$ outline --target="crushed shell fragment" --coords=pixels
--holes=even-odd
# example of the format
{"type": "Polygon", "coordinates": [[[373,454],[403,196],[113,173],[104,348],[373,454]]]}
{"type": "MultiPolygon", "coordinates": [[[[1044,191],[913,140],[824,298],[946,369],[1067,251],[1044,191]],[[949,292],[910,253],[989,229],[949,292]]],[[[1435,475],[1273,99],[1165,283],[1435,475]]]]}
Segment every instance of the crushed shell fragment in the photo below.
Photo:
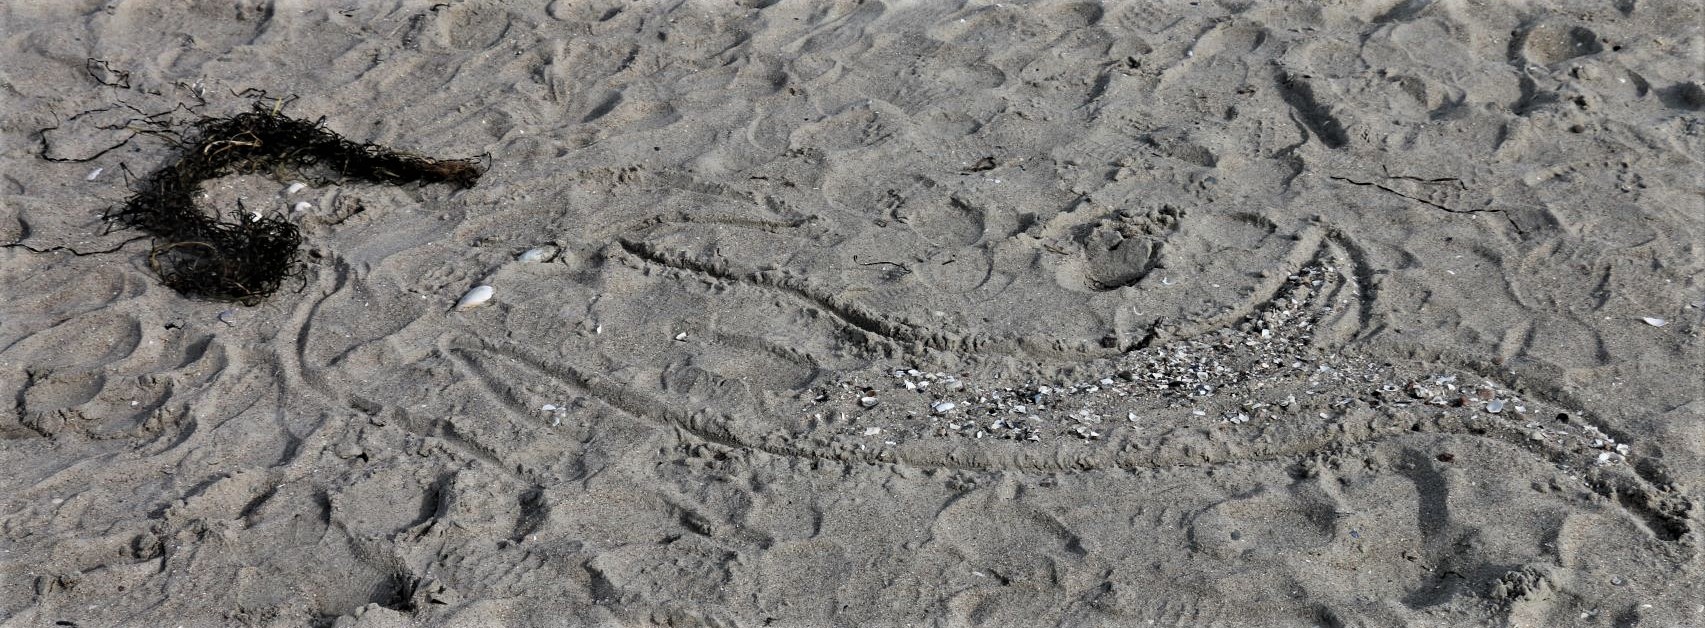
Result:
{"type": "Polygon", "coordinates": [[[480,306],[490,300],[494,293],[494,288],[488,285],[479,285],[469,290],[457,303],[455,307],[459,310],[465,310],[480,306]]]}
{"type": "Polygon", "coordinates": [[[556,251],[555,247],[547,246],[533,247],[517,257],[518,261],[530,263],[548,261],[555,257],[556,251]]]}
{"type": "Polygon", "coordinates": [[[1643,322],[1655,327],[1664,327],[1668,321],[1662,318],[1650,317],[1642,317],[1643,322]]]}

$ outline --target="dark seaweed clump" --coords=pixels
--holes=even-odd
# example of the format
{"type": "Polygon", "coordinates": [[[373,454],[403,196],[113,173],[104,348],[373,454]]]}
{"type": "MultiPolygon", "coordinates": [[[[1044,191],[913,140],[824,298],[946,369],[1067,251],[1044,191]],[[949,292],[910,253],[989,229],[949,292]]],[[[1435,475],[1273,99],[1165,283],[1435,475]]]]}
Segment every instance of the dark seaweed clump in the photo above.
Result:
{"type": "Polygon", "coordinates": [[[117,223],[138,229],[155,237],[148,263],[164,284],[184,295],[254,305],[275,293],[286,280],[299,277],[304,269],[296,256],[303,239],[297,226],[277,213],[257,218],[241,210],[231,212],[226,220],[197,208],[194,201],[205,181],[235,174],[266,173],[317,168],[329,170],[340,178],[391,184],[444,183],[461,188],[473,187],[485,170],[477,160],[436,160],[351,141],[323,127],[323,120],[311,122],[285,116],[257,104],[256,110],[229,117],[205,118],[195,123],[180,157],[142,181],[138,192],[108,216],[117,223]]]}

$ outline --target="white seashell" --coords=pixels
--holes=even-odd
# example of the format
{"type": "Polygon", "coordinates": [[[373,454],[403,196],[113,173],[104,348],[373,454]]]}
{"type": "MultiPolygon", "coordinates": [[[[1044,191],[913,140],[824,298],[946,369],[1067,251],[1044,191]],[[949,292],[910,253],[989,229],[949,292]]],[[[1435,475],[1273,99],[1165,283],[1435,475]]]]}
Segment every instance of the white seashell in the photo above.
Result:
{"type": "Polygon", "coordinates": [[[517,257],[518,261],[530,263],[548,261],[555,257],[556,253],[556,248],[552,246],[540,246],[529,249],[517,257]]]}
{"type": "Polygon", "coordinates": [[[681,332],[674,336],[674,340],[683,342],[687,339],[688,335],[686,332],[681,332]]]}
{"type": "Polygon", "coordinates": [[[1496,414],[1501,412],[1506,405],[1506,401],[1501,399],[1494,399],[1487,404],[1486,409],[1487,412],[1496,414]]]}
{"type": "Polygon", "coordinates": [[[552,412],[558,409],[556,405],[552,404],[545,404],[541,407],[541,411],[548,412],[552,412]]]}
{"type": "Polygon", "coordinates": [[[1643,322],[1655,327],[1661,327],[1666,326],[1667,322],[1664,318],[1649,317],[1642,317],[1643,322]]]}
{"type": "Polygon", "coordinates": [[[309,211],[312,207],[311,203],[304,201],[295,203],[291,209],[295,212],[304,212],[309,211]]]}
{"type": "Polygon", "coordinates": [[[292,195],[302,190],[307,187],[304,183],[298,182],[293,182],[286,188],[285,193],[287,195],[292,195]]]}
{"type": "Polygon", "coordinates": [[[949,401],[937,401],[932,406],[933,411],[938,414],[944,414],[951,411],[957,407],[956,403],[949,401]]]}
{"type": "Polygon", "coordinates": [[[882,432],[882,428],[873,426],[865,429],[862,433],[866,436],[873,436],[878,435],[882,432]]]}
{"type": "Polygon", "coordinates": [[[865,396],[860,398],[859,402],[862,407],[867,408],[875,407],[878,403],[878,398],[871,396],[865,396]]]}
{"type": "Polygon", "coordinates": [[[480,306],[492,298],[494,294],[494,288],[488,285],[479,285],[469,290],[457,303],[455,307],[458,310],[465,310],[480,306]]]}
{"type": "Polygon", "coordinates": [[[86,181],[93,181],[97,179],[103,172],[105,168],[97,167],[92,170],[86,177],[86,181]]]}

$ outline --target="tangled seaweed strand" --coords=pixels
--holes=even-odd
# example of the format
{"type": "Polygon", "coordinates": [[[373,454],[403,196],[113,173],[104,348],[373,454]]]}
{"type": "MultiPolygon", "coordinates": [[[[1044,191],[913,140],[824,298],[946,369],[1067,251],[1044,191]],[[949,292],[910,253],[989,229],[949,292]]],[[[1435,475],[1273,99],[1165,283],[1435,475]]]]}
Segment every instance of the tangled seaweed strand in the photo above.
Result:
{"type": "Polygon", "coordinates": [[[198,209],[193,202],[204,181],[234,174],[276,172],[282,168],[324,167],[343,177],[390,184],[447,183],[464,189],[473,186],[484,172],[477,160],[437,160],[389,150],[375,145],[355,143],[323,127],[323,120],[312,122],[286,117],[257,104],[256,110],[225,118],[207,118],[197,122],[183,156],[150,176],[130,199],[108,218],[143,231],[156,238],[148,262],[164,284],[184,295],[256,305],[275,292],[286,279],[299,277],[304,267],[296,258],[302,238],[297,226],[277,214],[258,218],[237,210],[229,223],[198,209]]]}

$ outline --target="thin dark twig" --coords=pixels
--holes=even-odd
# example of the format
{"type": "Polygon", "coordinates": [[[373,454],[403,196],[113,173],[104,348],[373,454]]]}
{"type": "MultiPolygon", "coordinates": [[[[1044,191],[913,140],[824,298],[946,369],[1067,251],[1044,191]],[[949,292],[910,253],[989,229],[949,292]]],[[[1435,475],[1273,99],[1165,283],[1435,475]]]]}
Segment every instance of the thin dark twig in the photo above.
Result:
{"type": "Polygon", "coordinates": [[[8,243],[0,244],[0,248],[22,248],[35,253],[42,254],[61,251],[68,252],[75,256],[86,256],[113,253],[136,241],[147,239],[149,236],[144,235],[128,239],[109,249],[97,251],[80,251],[67,246],[54,246],[43,249],[39,249],[28,245],[21,240],[8,243]]]}
{"type": "Polygon", "coordinates": [[[1502,213],[1502,209],[1459,209],[1451,207],[1432,201],[1407,194],[1377,182],[1366,182],[1338,176],[1329,176],[1331,180],[1344,182],[1359,186],[1372,187],[1397,196],[1451,213],[1465,214],[1482,213],[1502,213]]]}

